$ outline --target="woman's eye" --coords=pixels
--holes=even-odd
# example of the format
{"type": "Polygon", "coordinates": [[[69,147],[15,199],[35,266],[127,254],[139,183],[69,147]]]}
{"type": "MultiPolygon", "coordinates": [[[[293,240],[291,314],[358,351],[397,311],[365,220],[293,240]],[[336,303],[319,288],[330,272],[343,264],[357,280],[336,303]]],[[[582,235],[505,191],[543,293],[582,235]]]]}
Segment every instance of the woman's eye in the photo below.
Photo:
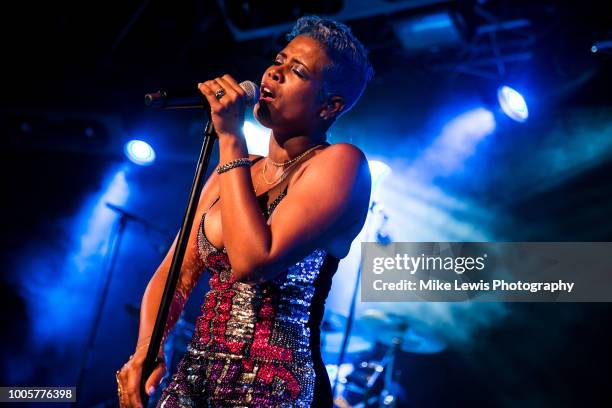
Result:
{"type": "MultiPolygon", "coordinates": [[[[300,68],[296,67],[291,69],[293,70],[292,71],[299,77],[303,79],[307,77],[306,76],[305,73],[300,70],[300,68]]],[[[284,63],[282,59],[280,58],[278,58],[273,60],[273,65],[278,66],[278,65],[282,65],[284,63]]]]}

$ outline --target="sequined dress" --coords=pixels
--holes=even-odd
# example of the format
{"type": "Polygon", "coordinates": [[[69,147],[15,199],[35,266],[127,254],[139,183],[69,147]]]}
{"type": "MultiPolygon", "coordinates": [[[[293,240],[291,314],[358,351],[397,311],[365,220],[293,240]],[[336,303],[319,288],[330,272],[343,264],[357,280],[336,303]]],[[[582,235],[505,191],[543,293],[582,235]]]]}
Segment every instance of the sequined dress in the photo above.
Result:
{"type": "MultiPolygon", "coordinates": [[[[331,387],[320,353],[320,324],[323,316],[325,300],[330,290],[332,277],[338,267],[338,259],[318,248],[274,279],[257,285],[237,281],[231,277],[231,266],[225,249],[215,248],[207,239],[204,230],[204,212],[198,234],[198,251],[211,275],[209,281],[210,288],[202,306],[202,313],[196,321],[196,329],[186,352],[157,404],[158,408],[189,407],[332,407],[331,387]]],[[[287,186],[266,209],[269,198],[266,193],[258,199],[263,213],[268,218],[287,193],[287,186]]]]}

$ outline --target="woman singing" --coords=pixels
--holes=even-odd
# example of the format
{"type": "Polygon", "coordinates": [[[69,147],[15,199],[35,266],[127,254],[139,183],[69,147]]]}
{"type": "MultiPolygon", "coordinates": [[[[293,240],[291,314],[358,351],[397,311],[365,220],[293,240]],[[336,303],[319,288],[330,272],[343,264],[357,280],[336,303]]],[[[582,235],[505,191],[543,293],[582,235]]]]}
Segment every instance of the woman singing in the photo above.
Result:
{"type": "MultiPolygon", "coordinates": [[[[367,214],[370,192],[370,176],[365,155],[353,145],[344,143],[331,145],[326,142],[326,133],[335,120],[357,102],[372,74],[366,51],[346,25],[312,16],[299,19],[289,36],[290,41],[263,74],[260,99],[253,109],[256,119],[271,131],[268,157],[249,156],[242,131],[245,107],[245,93],[230,75],[200,83],[198,87],[210,104],[212,120],[219,139],[220,164],[207,181],[200,196],[198,210],[166,328],[166,335],[177,320],[189,294],[204,270],[210,271],[210,290],[206,295],[193,337],[170,383],[163,391],[158,407],[208,406],[217,407],[332,407],[331,387],[320,353],[320,325],[326,300],[339,260],[347,255],[351,243],[363,226],[367,214]]],[[[148,284],[142,300],[139,339],[134,353],[117,374],[121,407],[140,407],[139,386],[142,366],[174,250],[174,244],[148,284]]],[[[166,369],[161,350],[158,365],[145,384],[149,394],[160,382],[166,369]]]]}

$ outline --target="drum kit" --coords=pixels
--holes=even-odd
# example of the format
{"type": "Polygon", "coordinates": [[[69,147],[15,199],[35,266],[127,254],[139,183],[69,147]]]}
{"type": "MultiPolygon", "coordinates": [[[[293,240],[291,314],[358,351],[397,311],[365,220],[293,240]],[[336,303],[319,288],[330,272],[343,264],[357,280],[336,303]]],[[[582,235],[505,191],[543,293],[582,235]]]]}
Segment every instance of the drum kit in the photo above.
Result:
{"type": "Polygon", "coordinates": [[[447,346],[441,339],[425,329],[418,329],[409,324],[407,317],[374,309],[369,309],[362,313],[356,320],[344,354],[344,360],[338,368],[338,358],[345,334],[343,322],[347,319],[336,312],[327,312],[321,326],[322,334],[322,353],[332,385],[337,384],[333,407],[344,408],[400,407],[405,405],[406,392],[399,384],[395,367],[395,360],[399,352],[425,354],[439,353],[447,346]],[[382,352],[382,358],[373,358],[376,349],[382,352]]]}

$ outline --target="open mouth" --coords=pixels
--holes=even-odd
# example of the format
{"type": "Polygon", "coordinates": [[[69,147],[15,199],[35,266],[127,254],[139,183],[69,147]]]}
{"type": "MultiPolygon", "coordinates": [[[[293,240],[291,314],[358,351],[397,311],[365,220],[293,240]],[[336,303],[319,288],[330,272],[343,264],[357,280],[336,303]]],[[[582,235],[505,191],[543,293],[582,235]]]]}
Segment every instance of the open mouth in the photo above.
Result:
{"type": "Polygon", "coordinates": [[[271,89],[270,89],[267,87],[262,85],[260,89],[260,100],[268,101],[268,102],[273,100],[275,96],[271,89]]]}

